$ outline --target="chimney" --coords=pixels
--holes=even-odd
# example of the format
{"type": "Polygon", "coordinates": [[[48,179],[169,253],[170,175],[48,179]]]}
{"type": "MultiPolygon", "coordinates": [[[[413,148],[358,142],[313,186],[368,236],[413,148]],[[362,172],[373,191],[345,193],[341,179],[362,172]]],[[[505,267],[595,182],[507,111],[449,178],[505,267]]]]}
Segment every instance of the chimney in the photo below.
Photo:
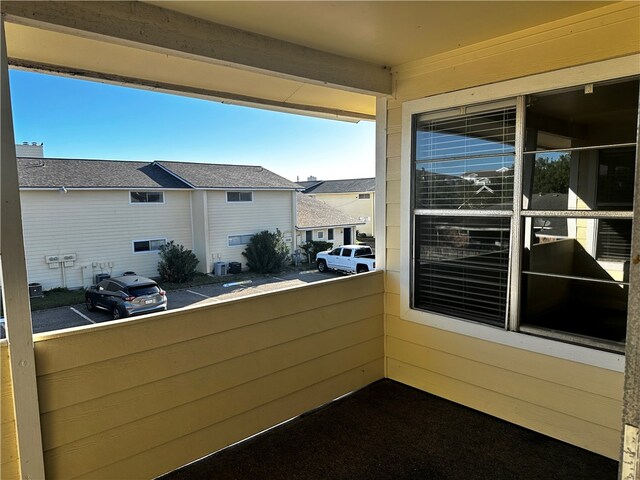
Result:
{"type": "Polygon", "coordinates": [[[22,144],[16,144],[16,157],[40,158],[44,158],[44,148],[43,143],[38,144],[37,142],[22,142],[22,144]]]}

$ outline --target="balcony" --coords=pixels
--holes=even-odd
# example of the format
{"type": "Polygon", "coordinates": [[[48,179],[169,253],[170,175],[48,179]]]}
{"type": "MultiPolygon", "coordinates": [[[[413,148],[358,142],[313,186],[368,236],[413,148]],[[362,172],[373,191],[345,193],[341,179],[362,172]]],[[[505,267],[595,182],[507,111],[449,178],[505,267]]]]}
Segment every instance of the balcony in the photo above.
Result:
{"type": "MultiPolygon", "coordinates": [[[[149,478],[172,472],[165,478],[515,478],[535,472],[532,478],[577,478],[616,478],[617,462],[384,378],[383,272],[374,272],[227,302],[182,309],[148,317],[34,336],[46,478],[149,478]],[[183,466],[299,415],[291,422],[179,470],[183,466]],[[327,403],[354,390],[358,392],[335,402],[327,403]]],[[[6,342],[2,342],[2,384],[3,478],[18,478],[13,428],[6,342]]]]}
{"type": "MultiPolygon", "coordinates": [[[[34,336],[34,343],[46,478],[148,478],[160,475],[369,384],[384,377],[383,318],[383,273],[373,272],[302,287],[124,321],[34,336]]],[[[19,478],[7,342],[0,343],[2,358],[2,478],[19,478]]]]}
{"type": "Polygon", "coordinates": [[[325,479],[329,478],[370,479],[474,479],[511,480],[515,478],[566,479],[615,479],[617,471],[617,462],[530,431],[390,380],[381,380],[337,401],[258,436],[162,476],[159,480],[230,479],[325,479]]]}

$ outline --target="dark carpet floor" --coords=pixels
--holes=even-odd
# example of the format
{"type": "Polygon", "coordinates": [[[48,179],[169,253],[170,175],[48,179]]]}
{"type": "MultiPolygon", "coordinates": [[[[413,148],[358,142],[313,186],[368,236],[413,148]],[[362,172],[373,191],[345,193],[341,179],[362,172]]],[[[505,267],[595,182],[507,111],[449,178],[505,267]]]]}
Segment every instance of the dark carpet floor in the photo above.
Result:
{"type": "Polygon", "coordinates": [[[604,480],[617,478],[617,462],[511,424],[390,380],[382,380],[346,397],[263,434],[163,476],[161,480],[276,479],[312,479],[467,480],[481,479],[502,480],[538,479],[543,480],[604,480]]]}

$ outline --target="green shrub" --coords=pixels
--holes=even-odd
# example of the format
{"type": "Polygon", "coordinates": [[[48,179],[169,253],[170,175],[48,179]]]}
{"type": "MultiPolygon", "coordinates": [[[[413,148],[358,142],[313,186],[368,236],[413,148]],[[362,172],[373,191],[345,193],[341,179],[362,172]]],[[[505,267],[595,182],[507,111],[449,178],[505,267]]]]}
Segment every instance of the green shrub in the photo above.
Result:
{"type": "Polygon", "coordinates": [[[278,273],[282,271],[286,264],[289,253],[289,250],[284,240],[283,234],[278,230],[274,233],[266,230],[254,235],[253,235],[242,255],[246,258],[249,269],[258,273],[278,273]]]}
{"type": "Polygon", "coordinates": [[[159,254],[161,259],[158,265],[158,273],[163,281],[178,283],[183,283],[192,280],[195,275],[197,266],[199,262],[196,256],[191,250],[187,249],[182,245],[170,241],[161,247],[159,254]]]}
{"type": "Polygon", "coordinates": [[[331,249],[333,247],[333,243],[324,241],[309,241],[300,247],[308,256],[310,262],[314,262],[316,258],[317,253],[331,249]]]}

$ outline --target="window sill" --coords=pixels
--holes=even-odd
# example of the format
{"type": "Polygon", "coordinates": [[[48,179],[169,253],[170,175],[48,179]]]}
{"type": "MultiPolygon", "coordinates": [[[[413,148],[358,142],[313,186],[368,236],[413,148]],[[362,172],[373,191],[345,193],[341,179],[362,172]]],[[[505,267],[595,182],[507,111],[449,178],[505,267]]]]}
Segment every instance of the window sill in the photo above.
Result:
{"type": "Polygon", "coordinates": [[[453,333],[463,335],[498,344],[592,366],[622,373],[625,367],[625,358],[623,354],[604,351],[584,346],[566,343],[559,340],[539,337],[524,333],[505,330],[501,328],[456,318],[405,308],[401,318],[410,321],[453,333]]]}

